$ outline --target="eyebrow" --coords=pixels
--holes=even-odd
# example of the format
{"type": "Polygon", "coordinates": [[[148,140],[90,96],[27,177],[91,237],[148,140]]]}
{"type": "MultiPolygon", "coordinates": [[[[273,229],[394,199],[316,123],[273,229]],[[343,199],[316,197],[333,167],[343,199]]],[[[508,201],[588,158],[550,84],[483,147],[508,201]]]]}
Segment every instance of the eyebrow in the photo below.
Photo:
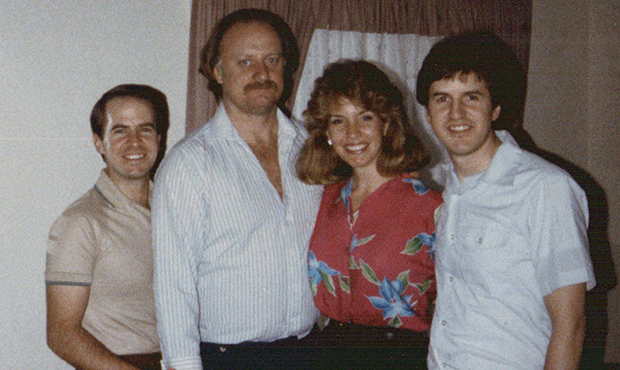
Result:
{"type": "MultiPolygon", "coordinates": [[[[148,127],[156,128],[156,126],[154,122],[145,122],[137,125],[139,128],[148,127]]],[[[121,127],[124,128],[131,126],[123,123],[114,123],[110,126],[110,130],[121,127]]]]}
{"type": "MultiPolygon", "coordinates": [[[[479,95],[483,95],[486,93],[482,90],[476,89],[474,90],[468,90],[464,92],[463,91],[463,95],[473,95],[471,94],[479,95]]],[[[442,91],[432,92],[431,96],[446,95],[450,95],[450,93],[448,92],[442,91]]]]}

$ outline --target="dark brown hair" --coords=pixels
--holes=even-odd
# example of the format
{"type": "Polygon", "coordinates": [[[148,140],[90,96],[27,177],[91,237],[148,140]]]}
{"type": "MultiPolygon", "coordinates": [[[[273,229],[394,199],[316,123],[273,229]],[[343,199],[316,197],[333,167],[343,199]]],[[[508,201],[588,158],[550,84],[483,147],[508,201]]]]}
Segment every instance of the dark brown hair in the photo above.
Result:
{"type": "Polygon", "coordinates": [[[499,37],[488,31],[467,32],[443,39],[433,46],[424,61],[417,78],[416,97],[419,103],[428,107],[430,88],[433,82],[445,79],[450,79],[461,73],[465,74],[474,73],[484,82],[490,93],[493,107],[501,106],[500,118],[493,122],[493,129],[510,129],[514,127],[522,112],[527,86],[527,80],[520,63],[510,46],[499,37]]]}
{"type": "Polygon", "coordinates": [[[405,112],[402,93],[389,79],[387,75],[374,65],[365,61],[343,60],[327,66],[323,75],[316,80],[307,109],[303,114],[306,121],[309,136],[302,149],[296,166],[298,177],[303,181],[310,184],[332,184],[350,177],[354,170],[339,157],[328,143],[326,133],[328,126],[330,104],[343,97],[361,105],[378,116],[387,127],[377,162],[377,171],[384,176],[392,176],[421,169],[430,159],[429,153],[419,138],[415,135],[405,112]]]}

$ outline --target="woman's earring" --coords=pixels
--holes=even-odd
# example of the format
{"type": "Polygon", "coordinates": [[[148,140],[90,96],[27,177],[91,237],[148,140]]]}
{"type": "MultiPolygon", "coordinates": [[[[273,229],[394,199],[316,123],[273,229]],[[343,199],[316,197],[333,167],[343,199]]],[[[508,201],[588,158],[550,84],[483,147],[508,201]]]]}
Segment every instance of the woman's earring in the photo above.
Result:
{"type": "Polygon", "coordinates": [[[328,145],[332,146],[333,144],[332,140],[330,139],[327,140],[328,145]]]}

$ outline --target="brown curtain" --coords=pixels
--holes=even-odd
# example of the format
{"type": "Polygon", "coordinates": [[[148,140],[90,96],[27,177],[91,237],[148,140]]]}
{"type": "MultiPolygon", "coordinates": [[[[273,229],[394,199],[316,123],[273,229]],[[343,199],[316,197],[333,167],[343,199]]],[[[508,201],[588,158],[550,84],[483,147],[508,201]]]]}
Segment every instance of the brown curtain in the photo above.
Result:
{"type": "Polygon", "coordinates": [[[210,31],[223,16],[239,9],[252,7],[267,9],[282,16],[289,24],[297,38],[300,50],[301,61],[289,103],[292,105],[312,34],[315,28],[378,33],[410,33],[427,36],[440,36],[470,30],[491,30],[500,36],[512,46],[526,69],[529,56],[532,0],[313,0],[193,0],[190,42],[188,84],[186,134],[190,133],[205,123],[212,115],[216,106],[215,99],[208,90],[206,78],[198,73],[199,52],[209,35],[210,31]]]}

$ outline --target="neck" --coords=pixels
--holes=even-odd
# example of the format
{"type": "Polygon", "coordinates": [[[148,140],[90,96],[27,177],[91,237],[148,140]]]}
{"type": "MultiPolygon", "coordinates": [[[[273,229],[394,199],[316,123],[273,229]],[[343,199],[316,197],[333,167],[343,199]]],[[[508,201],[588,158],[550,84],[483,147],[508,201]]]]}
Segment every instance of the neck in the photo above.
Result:
{"type": "Polygon", "coordinates": [[[481,148],[470,154],[461,156],[457,155],[451,155],[450,157],[454,167],[454,169],[460,181],[462,181],[467,177],[483,172],[489,167],[496,152],[501,144],[501,142],[497,136],[493,133],[485,144],[481,148]]]}
{"type": "Polygon", "coordinates": [[[106,172],[110,178],[123,194],[129,198],[129,199],[150,209],[150,180],[147,176],[143,178],[135,179],[124,179],[110,174],[110,172],[106,170],[106,172]]]}
{"type": "Polygon", "coordinates": [[[270,110],[259,113],[249,113],[241,111],[230,104],[227,104],[224,100],[224,105],[227,115],[240,136],[248,143],[263,143],[277,141],[278,126],[277,111],[277,107],[273,106],[270,110]]]}
{"type": "Polygon", "coordinates": [[[353,209],[356,210],[366,198],[386,182],[390,180],[393,177],[386,177],[379,174],[376,170],[370,171],[354,171],[352,179],[352,191],[353,209]]]}

